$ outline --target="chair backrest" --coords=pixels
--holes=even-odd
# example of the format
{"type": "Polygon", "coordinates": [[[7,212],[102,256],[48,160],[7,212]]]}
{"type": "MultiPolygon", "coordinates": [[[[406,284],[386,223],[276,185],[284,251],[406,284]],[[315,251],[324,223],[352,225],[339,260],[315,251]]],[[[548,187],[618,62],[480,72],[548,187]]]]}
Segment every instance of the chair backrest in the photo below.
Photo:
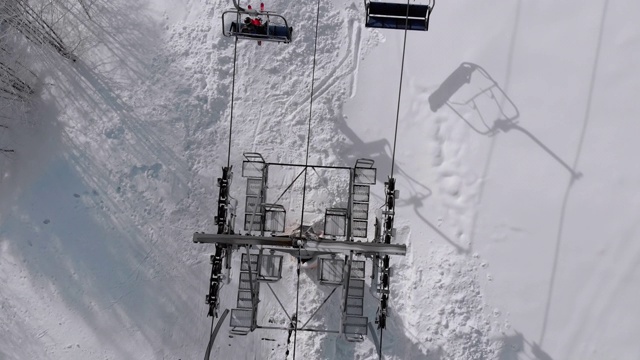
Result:
{"type": "MultiPolygon", "coordinates": [[[[369,15],[373,16],[406,17],[407,15],[407,4],[376,2],[369,2],[369,15]]],[[[429,9],[429,5],[418,5],[408,4],[408,17],[426,19],[429,9]]]]}
{"type": "Polygon", "coordinates": [[[429,97],[428,101],[429,101],[431,110],[435,112],[448,102],[451,97],[463,86],[470,83],[472,74],[477,68],[469,64],[463,63],[451,74],[444,81],[429,97]]]}
{"type": "Polygon", "coordinates": [[[229,29],[230,30],[224,32],[224,36],[235,36],[239,38],[244,39],[260,41],[267,41],[289,43],[291,40],[291,34],[289,30],[286,26],[274,25],[268,25],[268,33],[262,33],[242,32],[241,30],[244,25],[243,24],[239,25],[235,22],[232,22],[232,24],[229,29]]]}
{"type": "Polygon", "coordinates": [[[289,41],[290,39],[289,29],[285,26],[281,26],[269,25],[269,34],[278,37],[286,37],[289,41]]]}

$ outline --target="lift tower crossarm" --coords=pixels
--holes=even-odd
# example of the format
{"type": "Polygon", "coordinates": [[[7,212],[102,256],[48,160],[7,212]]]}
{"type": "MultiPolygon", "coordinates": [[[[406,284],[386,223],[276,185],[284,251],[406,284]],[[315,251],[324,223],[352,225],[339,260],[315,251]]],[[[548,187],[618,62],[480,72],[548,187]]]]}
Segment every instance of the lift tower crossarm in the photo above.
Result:
{"type": "Polygon", "coordinates": [[[308,251],[342,253],[349,254],[352,250],[356,253],[363,254],[398,255],[406,256],[406,245],[363,242],[324,240],[316,240],[300,238],[264,236],[251,236],[220,234],[214,234],[194,233],[193,242],[198,243],[212,243],[244,246],[249,245],[255,245],[272,246],[288,248],[301,248],[308,251]]]}

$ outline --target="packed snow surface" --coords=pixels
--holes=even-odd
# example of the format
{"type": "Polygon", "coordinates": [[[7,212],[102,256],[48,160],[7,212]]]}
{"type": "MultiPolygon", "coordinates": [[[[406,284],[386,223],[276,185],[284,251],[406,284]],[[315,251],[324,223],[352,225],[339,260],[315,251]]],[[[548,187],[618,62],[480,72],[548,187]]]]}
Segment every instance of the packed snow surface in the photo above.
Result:
{"type": "MultiPolygon", "coordinates": [[[[270,161],[305,163],[308,125],[311,120],[309,164],[353,166],[357,158],[373,158],[379,173],[370,211],[383,205],[383,182],[390,174],[395,143],[395,175],[400,191],[396,221],[397,242],[408,245],[407,257],[394,257],[389,324],[382,337],[384,359],[639,359],[640,353],[640,167],[638,163],[640,124],[640,29],[637,25],[640,3],[631,1],[527,1],[437,2],[428,32],[408,32],[396,142],[394,135],[404,37],[403,31],[365,29],[362,1],[320,0],[313,107],[309,116],[317,2],[273,0],[265,5],[285,16],[295,30],[291,45],[238,41],[232,138],[230,158],[237,174],[232,190],[240,198],[245,186],[238,172],[244,151],[257,151],[270,161]],[[432,109],[433,94],[463,62],[477,69],[448,105],[432,109]],[[474,104],[456,101],[488,84],[503,90],[494,99],[485,94],[474,104]]],[[[220,16],[232,3],[224,0],[118,0],[94,3],[92,19],[79,19],[87,30],[75,64],[43,49],[30,51],[39,89],[23,121],[1,131],[17,152],[2,157],[0,228],[0,359],[195,359],[203,356],[211,324],[203,298],[208,291],[210,246],[191,243],[194,231],[215,232],[216,181],[227,162],[235,41],[222,36],[220,16]]],[[[212,350],[215,359],[283,359],[287,348],[287,331],[257,331],[245,337],[229,336],[226,323],[212,350]]],[[[296,356],[307,359],[372,359],[378,356],[372,335],[355,345],[334,334],[298,333],[296,356]]],[[[320,222],[325,208],[331,206],[345,180],[330,172],[310,173],[304,219],[320,222]]],[[[312,268],[300,274],[300,318],[307,319],[333,289],[319,284],[312,268]]],[[[295,259],[284,260],[284,278],[273,286],[290,315],[295,309],[295,259]]],[[[269,291],[261,289],[260,320],[286,326],[287,319],[269,291]]],[[[311,324],[336,329],[339,324],[339,298],[335,294],[311,324]]],[[[300,216],[301,185],[286,201],[293,207],[287,223],[293,227],[300,216]]],[[[237,278],[223,289],[222,308],[235,307],[237,278]]],[[[377,304],[368,294],[364,312],[373,321],[377,304]]],[[[298,174],[293,170],[275,175],[285,186],[298,174]]]]}

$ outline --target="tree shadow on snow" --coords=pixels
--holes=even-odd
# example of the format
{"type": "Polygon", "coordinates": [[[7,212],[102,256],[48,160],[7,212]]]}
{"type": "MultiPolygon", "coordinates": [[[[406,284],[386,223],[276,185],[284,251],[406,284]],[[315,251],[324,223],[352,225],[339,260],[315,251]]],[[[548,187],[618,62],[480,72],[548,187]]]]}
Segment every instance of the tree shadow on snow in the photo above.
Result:
{"type": "MultiPolygon", "coordinates": [[[[42,115],[41,121],[56,124],[65,123],[49,133],[49,140],[56,143],[44,161],[34,183],[24,184],[13,212],[3,219],[3,236],[8,240],[10,249],[22,260],[36,284],[43,288],[42,297],[34,300],[34,304],[54,302],[48,295],[61,298],[66,308],[79,316],[103,343],[105,349],[112,349],[122,358],[134,358],[141,353],[174,356],[173,351],[185,351],[185,335],[172,330],[184,318],[201,318],[205,305],[195,306],[193,297],[187,297],[207,285],[193,274],[209,272],[203,266],[194,266],[193,259],[181,259],[182,268],[176,266],[177,259],[168,259],[168,250],[190,244],[185,233],[157,228],[153,224],[171,223],[172,209],[153,201],[162,197],[157,187],[168,185],[174,202],[187,193],[189,169],[182,157],[178,156],[154,126],[155,119],[144,118],[122,93],[123,84],[118,77],[121,72],[135,75],[140,82],[149,74],[141,70],[149,66],[149,55],[155,52],[160,39],[151,21],[130,8],[143,5],[137,2],[120,7],[104,2],[98,19],[87,23],[97,37],[104,35],[102,48],[110,52],[104,63],[80,59],[73,64],[54,57],[43,61],[57,72],[51,72],[54,83],[44,84],[42,91],[55,110],[67,110],[64,121],[54,110],[42,115]],[[166,286],[180,278],[182,292],[166,286]]],[[[199,252],[192,247],[185,251],[196,256],[199,252]]],[[[193,334],[198,326],[191,326],[186,333],[193,334]]],[[[202,334],[206,333],[206,324],[202,323],[202,334]]]]}
{"type": "MultiPolygon", "coordinates": [[[[97,169],[85,159],[77,159],[65,144],[59,144],[51,149],[50,158],[40,163],[41,171],[33,183],[25,184],[11,214],[3,218],[2,232],[11,250],[28,270],[34,285],[42,289],[40,297],[33,299],[33,306],[50,305],[58,296],[70,312],[75,313],[105,346],[123,358],[134,358],[142,352],[171,353],[167,348],[151,349],[161,345],[171,349],[179,349],[182,344],[176,343],[175,336],[166,331],[183,318],[197,316],[198,309],[186,294],[168,289],[163,279],[170,275],[168,269],[162,269],[163,257],[154,254],[156,234],[145,223],[144,215],[133,212],[134,219],[126,217],[131,211],[122,207],[122,200],[108,195],[109,175],[103,169],[97,169]],[[122,342],[123,338],[130,339],[130,343],[122,342]],[[135,354],[129,351],[136,348],[135,354]]],[[[50,131],[49,136],[60,142],[64,135],[50,131]]],[[[182,282],[187,286],[192,282],[186,279],[182,282]]],[[[70,320],[61,318],[56,320],[66,322],[70,320]]],[[[54,332],[56,329],[41,329],[54,332]]]]}

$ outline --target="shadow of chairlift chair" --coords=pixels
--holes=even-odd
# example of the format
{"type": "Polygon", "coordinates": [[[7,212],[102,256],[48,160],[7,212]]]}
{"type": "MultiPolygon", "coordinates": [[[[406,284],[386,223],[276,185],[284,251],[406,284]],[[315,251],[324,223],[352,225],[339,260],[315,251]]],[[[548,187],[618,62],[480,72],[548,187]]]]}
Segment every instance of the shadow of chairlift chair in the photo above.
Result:
{"type": "Polygon", "coordinates": [[[266,41],[282,43],[290,43],[292,39],[292,27],[289,26],[286,19],[282,16],[273,12],[265,11],[231,9],[223,12],[222,17],[222,23],[223,35],[229,37],[234,37],[241,39],[260,41],[266,41]],[[253,18],[259,17],[262,21],[262,26],[249,25],[244,23],[244,19],[248,17],[253,18]]]}
{"type": "Polygon", "coordinates": [[[365,4],[366,18],[365,27],[373,28],[426,31],[428,31],[430,14],[435,4],[435,0],[428,0],[428,4],[415,4],[388,2],[369,1],[365,0],[365,4]]]}
{"type": "Polygon", "coordinates": [[[491,135],[495,134],[499,127],[504,124],[513,124],[520,114],[517,107],[505,92],[486,70],[478,65],[464,61],[454,72],[450,74],[440,86],[430,95],[428,100],[432,111],[435,112],[445,105],[457,114],[471,129],[480,134],[485,135],[491,135]],[[483,96],[487,97],[499,111],[500,117],[491,124],[486,122],[478,108],[477,101],[483,96]],[[475,89],[463,99],[459,101],[452,101],[452,98],[464,87],[472,84],[472,78],[474,74],[478,74],[487,85],[482,86],[475,89]],[[475,125],[456,108],[457,106],[462,107],[467,107],[479,113],[482,124],[482,128],[475,125]]]}

